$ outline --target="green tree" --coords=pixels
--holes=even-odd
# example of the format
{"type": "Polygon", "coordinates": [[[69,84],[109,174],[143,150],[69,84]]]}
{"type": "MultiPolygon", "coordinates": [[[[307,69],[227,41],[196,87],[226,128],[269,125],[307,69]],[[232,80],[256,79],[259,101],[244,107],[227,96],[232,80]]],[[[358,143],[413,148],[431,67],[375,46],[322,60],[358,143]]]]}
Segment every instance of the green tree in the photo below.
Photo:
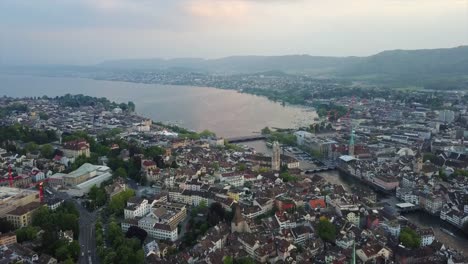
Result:
{"type": "Polygon", "coordinates": [[[126,168],[120,167],[118,169],[114,171],[114,177],[118,177],[125,178],[127,177],[127,171],[124,169],[126,168]]]}
{"type": "Polygon", "coordinates": [[[414,248],[418,248],[421,244],[421,238],[417,233],[416,231],[408,227],[406,227],[401,230],[399,238],[401,243],[406,247],[416,249],[414,248]]]}
{"type": "Polygon", "coordinates": [[[325,241],[332,242],[335,240],[336,236],[336,228],[327,218],[323,217],[321,217],[319,221],[318,226],[317,228],[319,237],[323,239],[325,241]]]}
{"type": "Polygon", "coordinates": [[[52,158],[53,152],[54,154],[54,149],[52,145],[48,144],[44,144],[46,145],[42,145],[40,149],[41,153],[41,154],[44,158],[48,158],[48,159],[52,158]]]}
{"type": "Polygon", "coordinates": [[[73,264],[76,262],[72,260],[74,259],[69,258],[67,259],[62,263],[65,264],[73,264]]]}
{"type": "Polygon", "coordinates": [[[28,227],[23,227],[17,230],[16,231],[17,241],[20,243],[25,241],[29,241],[33,240],[37,238],[38,228],[37,228],[33,226],[26,226],[28,227]]]}
{"type": "Polygon", "coordinates": [[[26,144],[24,148],[27,153],[30,153],[38,150],[38,145],[34,142],[30,142],[26,144]]]}
{"type": "Polygon", "coordinates": [[[107,196],[105,190],[102,186],[100,187],[95,186],[97,185],[93,185],[91,188],[89,193],[88,194],[89,199],[92,201],[91,204],[91,208],[99,207],[104,205],[105,204],[107,200],[107,196]]]}
{"type": "Polygon", "coordinates": [[[293,182],[297,181],[297,177],[292,175],[288,172],[282,172],[284,173],[280,173],[280,178],[285,182],[293,182]]]}
{"type": "Polygon", "coordinates": [[[7,233],[14,230],[15,229],[12,223],[6,220],[6,218],[0,218],[0,233],[7,233]]]}
{"type": "Polygon", "coordinates": [[[111,201],[109,203],[108,209],[110,214],[115,214],[119,216],[123,215],[124,209],[128,200],[135,195],[135,194],[134,190],[130,189],[128,189],[112,197],[111,201]]]}
{"type": "Polygon", "coordinates": [[[207,208],[207,202],[204,200],[200,201],[200,202],[198,206],[199,209],[202,210],[203,210],[207,208]]]}
{"type": "Polygon", "coordinates": [[[146,148],[144,151],[145,156],[153,159],[164,154],[165,154],[165,150],[163,148],[156,146],[153,146],[146,148]]]}
{"type": "Polygon", "coordinates": [[[55,250],[55,254],[54,254],[60,262],[61,261],[65,260],[72,257],[70,255],[68,249],[68,248],[66,244],[63,244],[55,250]]]}
{"type": "Polygon", "coordinates": [[[238,171],[245,171],[247,168],[246,164],[242,163],[238,165],[237,168],[238,171]]]}
{"type": "Polygon", "coordinates": [[[78,242],[79,241],[73,240],[68,246],[68,251],[70,256],[75,260],[77,260],[79,258],[80,250],[80,246],[78,242]]]}
{"type": "Polygon", "coordinates": [[[233,258],[230,256],[225,256],[223,262],[223,264],[234,264],[233,258]]]}
{"type": "Polygon", "coordinates": [[[234,262],[236,264],[255,264],[255,262],[252,258],[248,257],[243,257],[245,258],[235,259],[234,262]]]}
{"type": "Polygon", "coordinates": [[[129,101],[127,105],[128,105],[128,109],[130,112],[134,112],[136,107],[135,108],[135,104],[131,101],[129,101]]]}
{"type": "Polygon", "coordinates": [[[41,120],[48,120],[49,119],[49,115],[47,113],[43,112],[39,112],[39,116],[41,120]]]}
{"type": "Polygon", "coordinates": [[[262,129],[261,132],[262,135],[269,135],[271,132],[272,131],[268,128],[270,127],[266,127],[262,129]]]}

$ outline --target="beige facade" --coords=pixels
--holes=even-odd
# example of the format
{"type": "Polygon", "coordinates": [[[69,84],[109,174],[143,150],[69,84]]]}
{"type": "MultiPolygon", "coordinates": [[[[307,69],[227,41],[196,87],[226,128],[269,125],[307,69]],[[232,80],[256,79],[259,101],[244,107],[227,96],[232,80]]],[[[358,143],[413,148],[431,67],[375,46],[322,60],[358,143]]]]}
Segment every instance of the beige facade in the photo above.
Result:
{"type": "Polygon", "coordinates": [[[41,206],[39,202],[33,202],[23,206],[19,207],[10,212],[6,215],[7,221],[8,221],[13,224],[15,228],[19,228],[23,227],[28,226],[31,224],[32,220],[32,216],[35,211],[41,206]]]}
{"type": "Polygon", "coordinates": [[[12,211],[16,208],[26,205],[33,202],[39,202],[39,192],[36,190],[29,190],[14,188],[4,187],[0,187],[0,218],[6,217],[6,214],[12,211]]]}
{"type": "Polygon", "coordinates": [[[7,246],[12,244],[17,243],[17,238],[15,233],[11,232],[10,233],[0,234],[0,246],[7,246]]]}

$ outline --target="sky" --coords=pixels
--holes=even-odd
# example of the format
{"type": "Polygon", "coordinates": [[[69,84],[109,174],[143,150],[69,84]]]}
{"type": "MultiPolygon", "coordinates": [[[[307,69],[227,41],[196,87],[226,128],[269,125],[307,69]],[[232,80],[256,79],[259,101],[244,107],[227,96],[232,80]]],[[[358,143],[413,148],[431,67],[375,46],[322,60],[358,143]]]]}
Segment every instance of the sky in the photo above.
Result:
{"type": "Polygon", "coordinates": [[[184,57],[215,58],[238,55],[271,55],[304,54],[327,56],[365,56],[391,49],[413,49],[455,47],[468,44],[468,0],[0,0],[0,64],[92,64],[111,59],[140,58],[167,58],[184,57]]]}

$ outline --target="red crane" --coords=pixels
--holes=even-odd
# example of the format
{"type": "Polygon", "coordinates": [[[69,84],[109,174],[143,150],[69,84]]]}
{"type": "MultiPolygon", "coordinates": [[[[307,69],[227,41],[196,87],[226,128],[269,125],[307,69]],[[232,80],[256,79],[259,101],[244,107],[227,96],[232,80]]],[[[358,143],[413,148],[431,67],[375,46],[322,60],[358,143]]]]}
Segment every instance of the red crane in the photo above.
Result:
{"type": "MultiPolygon", "coordinates": [[[[40,187],[39,188],[39,194],[40,202],[43,202],[44,198],[43,187],[44,182],[48,182],[50,178],[46,178],[46,179],[33,183],[32,182],[29,186],[30,188],[36,186],[40,187]]],[[[21,176],[13,177],[12,177],[10,172],[10,175],[9,179],[2,179],[1,178],[0,183],[2,182],[9,181],[10,185],[10,187],[13,187],[13,181],[23,178],[21,176]]]]}
{"type": "Polygon", "coordinates": [[[39,194],[40,202],[42,203],[44,199],[43,190],[43,182],[42,180],[39,184],[39,194]]]}
{"type": "Polygon", "coordinates": [[[12,187],[13,185],[13,179],[11,169],[11,165],[8,166],[9,180],[9,187],[12,187]]]}

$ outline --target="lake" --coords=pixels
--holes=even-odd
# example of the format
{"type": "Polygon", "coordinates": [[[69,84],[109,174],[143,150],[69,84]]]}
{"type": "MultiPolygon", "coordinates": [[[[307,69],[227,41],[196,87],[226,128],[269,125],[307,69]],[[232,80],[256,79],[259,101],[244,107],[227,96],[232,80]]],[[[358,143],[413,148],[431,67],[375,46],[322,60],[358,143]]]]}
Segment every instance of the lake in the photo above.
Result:
{"type": "Polygon", "coordinates": [[[292,106],[283,106],[279,103],[273,102],[263,97],[240,93],[232,90],[226,90],[204,87],[178,86],[95,80],[78,78],[46,77],[19,75],[0,75],[0,96],[22,97],[27,96],[55,96],[67,94],[83,94],[98,97],[104,97],[117,102],[124,102],[133,101],[137,107],[137,112],[156,121],[169,122],[197,131],[207,129],[213,131],[220,136],[227,137],[244,136],[257,133],[266,126],[284,128],[307,126],[315,121],[316,112],[304,107],[292,106]]]}

